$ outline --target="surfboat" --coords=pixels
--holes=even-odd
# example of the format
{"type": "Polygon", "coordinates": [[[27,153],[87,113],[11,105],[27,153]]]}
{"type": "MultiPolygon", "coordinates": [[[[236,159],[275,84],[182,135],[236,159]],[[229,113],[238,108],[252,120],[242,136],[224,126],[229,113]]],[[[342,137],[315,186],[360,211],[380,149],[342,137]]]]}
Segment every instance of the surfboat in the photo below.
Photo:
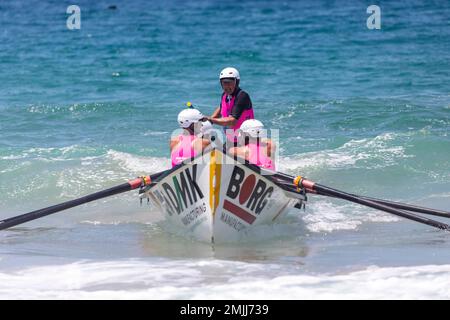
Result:
{"type": "Polygon", "coordinates": [[[161,210],[165,216],[167,223],[199,241],[216,243],[232,241],[237,241],[253,227],[264,224],[271,224],[275,222],[288,212],[293,207],[301,207],[306,200],[305,194],[292,192],[278,182],[275,176],[275,172],[267,171],[252,164],[237,161],[217,149],[213,149],[199,157],[186,161],[166,172],[150,185],[140,191],[140,199],[147,199],[161,210]]]}

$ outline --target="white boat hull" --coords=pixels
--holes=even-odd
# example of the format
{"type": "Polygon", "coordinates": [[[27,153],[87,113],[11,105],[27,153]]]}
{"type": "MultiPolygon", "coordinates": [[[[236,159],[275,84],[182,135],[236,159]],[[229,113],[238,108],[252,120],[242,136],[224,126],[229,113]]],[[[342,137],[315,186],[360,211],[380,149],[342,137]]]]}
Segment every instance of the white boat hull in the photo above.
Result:
{"type": "Polygon", "coordinates": [[[216,149],[206,154],[171,170],[168,174],[158,179],[156,184],[150,186],[143,190],[141,197],[147,198],[163,212],[169,224],[173,227],[201,241],[217,243],[240,240],[250,228],[263,224],[271,224],[285,214],[290,209],[298,203],[306,200],[302,194],[294,194],[283,189],[273,182],[273,178],[269,175],[263,175],[255,166],[237,162],[216,149]]]}

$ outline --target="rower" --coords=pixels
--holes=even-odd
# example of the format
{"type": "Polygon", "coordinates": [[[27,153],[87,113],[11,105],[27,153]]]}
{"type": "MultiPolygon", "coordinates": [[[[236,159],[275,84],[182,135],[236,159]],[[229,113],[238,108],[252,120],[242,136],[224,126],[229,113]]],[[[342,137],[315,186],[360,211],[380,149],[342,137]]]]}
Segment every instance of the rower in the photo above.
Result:
{"type": "Polygon", "coordinates": [[[227,139],[232,142],[237,142],[237,131],[245,120],[254,119],[254,114],[251,100],[247,92],[246,92],[239,87],[240,81],[240,75],[237,69],[231,67],[227,67],[221,71],[219,78],[221,86],[223,90],[220,106],[215,110],[211,117],[207,119],[213,123],[224,127],[224,130],[227,135],[227,139]]]}
{"type": "Polygon", "coordinates": [[[178,123],[183,130],[182,134],[170,139],[170,144],[172,168],[187,159],[192,159],[199,154],[201,154],[210,144],[210,139],[204,139],[201,130],[201,120],[205,116],[198,110],[193,108],[191,103],[187,103],[188,108],[180,112],[178,116],[178,123]]]}
{"type": "Polygon", "coordinates": [[[243,122],[240,129],[240,134],[244,140],[243,146],[235,147],[230,148],[228,152],[230,155],[240,157],[251,163],[263,168],[275,171],[275,162],[273,159],[275,151],[275,144],[271,139],[263,138],[264,127],[263,123],[255,119],[251,119],[243,122]]]}

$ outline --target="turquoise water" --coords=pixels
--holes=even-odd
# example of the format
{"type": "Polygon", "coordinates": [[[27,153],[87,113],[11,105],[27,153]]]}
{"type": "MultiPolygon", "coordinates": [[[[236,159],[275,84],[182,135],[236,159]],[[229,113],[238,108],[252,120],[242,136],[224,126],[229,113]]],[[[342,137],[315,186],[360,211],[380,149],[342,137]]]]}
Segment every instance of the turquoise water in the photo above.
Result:
{"type": "MultiPolygon", "coordinates": [[[[81,30],[66,29],[66,4],[56,1],[4,1],[0,4],[0,217],[4,218],[80,196],[118,184],[137,175],[153,173],[169,167],[168,138],[177,125],[176,116],[186,101],[190,101],[208,115],[219,103],[221,91],[217,75],[225,66],[235,66],[241,72],[241,85],[251,96],[257,117],[269,128],[280,129],[280,169],[285,172],[302,174],[315,181],[347,191],[450,210],[450,5],[448,1],[379,3],[382,14],[381,30],[368,30],[366,26],[368,4],[362,1],[327,2],[323,1],[281,2],[259,1],[222,2],[218,1],[95,1],[78,1],[81,11],[81,30]],[[107,8],[115,3],[117,10],[107,8]]],[[[164,232],[161,214],[139,204],[135,193],[128,193],[35,221],[0,237],[0,262],[5,270],[22,270],[31,266],[54,267],[59,258],[68,260],[64,267],[73,271],[73,264],[88,258],[91,263],[137,258],[136,272],[141,272],[146,263],[177,266],[177,259],[189,259],[193,263],[216,263],[233,268],[245,267],[264,284],[273,273],[255,271],[262,262],[284,267],[295,262],[294,274],[301,285],[304,276],[317,271],[318,289],[291,291],[291,297],[320,296],[320,289],[328,286],[329,273],[348,271],[350,279],[364,283],[365,275],[350,273],[376,264],[381,278],[392,270],[384,268],[426,265],[449,265],[447,235],[428,227],[339,201],[312,197],[305,213],[294,212],[283,224],[274,228],[245,248],[229,247],[215,249],[173,238],[164,232]],[[104,244],[105,238],[117,244],[120,250],[104,244]],[[92,239],[90,247],[78,239],[92,239]]],[[[77,296],[57,285],[48,295],[77,296]]],[[[193,287],[209,283],[211,275],[199,275],[193,287]]],[[[2,293],[20,296],[16,291],[4,287],[2,293]]],[[[28,269],[31,279],[42,269],[28,269]]],[[[433,266],[424,273],[440,272],[439,266],[433,266]]],[[[89,266],[81,264],[77,272],[90,271],[89,266]]],[[[0,275],[11,282],[11,274],[6,271],[0,275]]],[[[173,293],[166,298],[187,297],[173,293]]],[[[418,290],[418,296],[427,297],[426,292],[418,290]]],[[[82,284],[77,294],[86,293],[82,284]]],[[[210,289],[220,295],[220,287],[210,289]]],[[[378,297],[376,290],[367,297],[378,297]]],[[[182,283],[174,283],[174,292],[182,283]]]]}

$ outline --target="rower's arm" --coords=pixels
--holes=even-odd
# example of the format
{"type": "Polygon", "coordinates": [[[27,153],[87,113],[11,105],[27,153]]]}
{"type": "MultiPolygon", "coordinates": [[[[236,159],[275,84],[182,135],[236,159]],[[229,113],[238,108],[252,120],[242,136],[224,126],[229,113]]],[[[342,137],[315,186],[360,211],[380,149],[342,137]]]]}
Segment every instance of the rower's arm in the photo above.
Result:
{"type": "Polygon", "coordinates": [[[194,140],[193,145],[194,149],[198,152],[204,152],[206,148],[210,145],[210,141],[208,139],[204,139],[201,138],[194,140]]]}
{"type": "Polygon", "coordinates": [[[211,116],[211,118],[219,118],[220,114],[220,107],[216,107],[218,108],[215,110],[211,116]]]}
{"type": "Polygon", "coordinates": [[[175,138],[171,138],[170,143],[170,147],[171,153],[173,149],[179,142],[179,138],[177,137],[175,138]]]}
{"type": "Polygon", "coordinates": [[[204,150],[206,149],[211,145],[211,141],[207,139],[202,139],[202,151],[206,151],[204,150]]]}
{"type": "Polygon", "coordinates": [[[272,155],[274,155],[276,148],[275,142],[274,144],[271,139],[263,139],[263,143],[265,143],[266,147],[266,152],[268,157],[272,157],[272,155]]]}
{"type": "Polygon", "coordinates": [[[229,117],[217,118],[210,118],[210,121],[214,124],[220,125],[223,126],[229,126],[231,127],[235,125],[237,120],[237,119],[232,116],[227,116],[229,117]]]}
{"type": "Polygon", "coordinates": [[[235,156],[248,160],[249,156],[249,153],[247,148],[245,147],[233,147],[229,149],[228,154],[231,156],[235,156]]]}

